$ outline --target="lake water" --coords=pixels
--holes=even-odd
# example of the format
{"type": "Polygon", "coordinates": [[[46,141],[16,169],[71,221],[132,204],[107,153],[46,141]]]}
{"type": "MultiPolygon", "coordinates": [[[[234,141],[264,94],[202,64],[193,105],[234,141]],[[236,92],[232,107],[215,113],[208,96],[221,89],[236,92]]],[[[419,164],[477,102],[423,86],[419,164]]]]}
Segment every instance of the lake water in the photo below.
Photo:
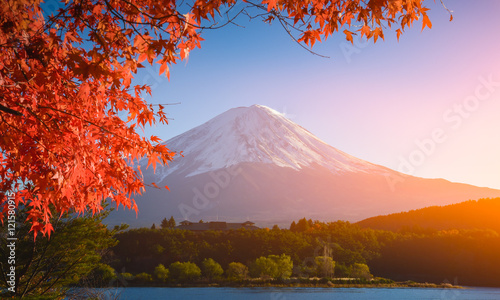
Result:
{"type": "Polygon", "coordinates": [[[362,300],[366,299],[375,300],[409,300],[413,299],[417,300],[495,300],[500,299],[500,288],[484,288],[450,289],[384,288],[209,288],[132,288],[126,288],[109,290],[110,298],[135,300],[140,299],[148,300],[159,299],[177,300],[196,299],[223,300],[301,300],[309,299],[320,300],[326,299],[345,300],[362,300]]]}

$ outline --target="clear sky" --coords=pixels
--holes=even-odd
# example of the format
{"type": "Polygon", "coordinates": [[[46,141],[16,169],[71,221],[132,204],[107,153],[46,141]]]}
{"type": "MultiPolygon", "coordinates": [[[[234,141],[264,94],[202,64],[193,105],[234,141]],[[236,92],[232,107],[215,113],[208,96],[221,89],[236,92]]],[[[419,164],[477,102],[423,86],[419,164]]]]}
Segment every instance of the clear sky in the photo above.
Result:
{"type": "Polygon", "coordinates": [[[204,32],[202,47],[192,52],[187,63],[183,62],[171,68],[171,81],[159,76],[157,67],[148,67],[136,76],[135,83],[152,85],[153,92],[152,103],[182,103],[168,108],[169,117],[173,118],[169,125],[148,129],[146,134],[155,134],[166,140],[190,129],[233,107],[262,104],[284,113],[292,120],[310,131],[328,144],[357,157],[412,175],[428,178],[438,178],[500,189],[500,17],[500,1],[493,0],[471,1],[444,1],[453,12],[454,20],[449,23],[449,15],[438,1],[425,1],[434,28],[422,31],[420,21],[405,32],[397,43],[395,32],[385,31],[385,42],[355,42],[354,47],[346,42],[343,34],[339,34],[320,44],[316,44],[313,50],[330,58],[315,57],[295,43],[277,23],[270,26],[257,20],[248,21],[244,16],[237,21],[244,27],[232,26],[204,32]]]}

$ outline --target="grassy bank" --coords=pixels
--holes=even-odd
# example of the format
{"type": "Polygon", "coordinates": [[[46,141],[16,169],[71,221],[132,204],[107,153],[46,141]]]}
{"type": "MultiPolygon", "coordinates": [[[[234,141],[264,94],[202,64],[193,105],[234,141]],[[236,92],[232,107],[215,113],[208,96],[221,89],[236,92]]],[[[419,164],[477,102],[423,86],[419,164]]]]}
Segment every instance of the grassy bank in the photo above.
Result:
{"type": "Polygon", "coordinates": [[[147,282],[132,282],[127,286],[142,287],[257,287],[306,288],[450,288],[455,289],[464,287],[447,283],[436,284],[434,283],[419,283],[411,281],[399,282],[395,282],[389,279],[379,278],[370,280],[360,279],[329,279],[325,278],[311,279],[290,278],[292,279],[282,280],[252,279],[239,281],[223,281],[205,282],[201,281],[197,282],[169,283],[147,282]]]}

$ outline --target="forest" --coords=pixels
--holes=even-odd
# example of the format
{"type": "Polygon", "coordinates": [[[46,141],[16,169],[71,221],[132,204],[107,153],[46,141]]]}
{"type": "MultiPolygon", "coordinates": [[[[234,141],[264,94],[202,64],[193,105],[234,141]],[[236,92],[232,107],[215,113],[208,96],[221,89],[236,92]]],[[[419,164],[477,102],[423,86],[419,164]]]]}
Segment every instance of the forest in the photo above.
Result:
{"type": "MultiPolygon", "coordinates": [[[[500,274],[500,237],[496,228],[491,229],[491,219],[476,216],[487,207],[491,210],[500,203],[500,197],[469,202],[375,218],[374,227],[388,226],[394,230],[387,230],[368,228],[367,220],[354,224],[346,221],[322,222],[304,218],[291,223],[288,228],[271,227],[254,230],[244,229],[221,231],[190,231],[175,228],[176,222],[173,217],[165,218],[159,226],[154,225],[149,228],[128,228],[124,225],[110,229],[103,224],[108,212],[79,218],[66,214],[54,221],[56,230],[50,238],[41,236],[33,241],[29,225],[23,224],[16,228],[18,237],[16,257],[17,266],[15,277],[18,295],[52,298],[65,295],[71,286],[90,287],[135,286],[175,286],[210,285],[251,286],[266,284],[301,284],[305,286],[328,286],[332,284],[346,284],[352,286],[359,284],[406,284],[419,283],[498,287],[500,274]],[[404,220],[406,216],[408,222],[393,226],[393,219],[404,220]],[[467,214],[457,213],[460,209],[466,210],[467,214]],[[446,219],[446,226],[437,221],[446,219]]],[[[6,260],[10,252],[6,238],[0,244],[0,259],[6,260]]],[[[2,287],[8,287],[11,278],[4,268],[0,281],[2,287]]],[[[4,237],[8,230],[6,224],[0,228],[4,237]]],[[[28,213],[26,209],[18,214],[28,213]]]]}
{"type": "Polygon", "coordinates": [[[282,229],[275,227],[271,229],[248,230],[244,229],[227,231],[204,231],[198,232],[166,228],[162,229],[152,229],[148,228],[132,229],[116,235],[119,244],[113,248],[113,267],[118,270],[123,269],[133,273],[146,272],[152,274],[155,267],[159,264],[166,266],[178,261],[183,262],[192,262],[200,266],[205,259],[212,259],[218,263],[225,269],[233,262],[242,263],[251,269],[253,263],[259,258],[274,255],[284,255],[290,258],[293,265],[293,276],[317,276],[316,263],[316,257],[328,257],[332,259],[335,267],[331,270],[331,274],[340,277],[348,277],[352,268],[356,263],[363,264],[372,259],[380,252],[380,244],[394,239],[394,233],[363,229],[356,225],[341,221],[330,223],[323,223],[302,219],[298,223],[305,231],[300,228],[296,230],[282,229]]]}
{"type": "MultiPolygon", "coordinates": [[[[421,220],[414,218],[415,212],[396,214],[401,219],[407,218],[409,223],[393,230],[369,229],[365,221],[355,224],[344,221],[324,222],[302,219],[292,223],[289,228],[281,229],[274,225],[273,229],[193,232],[168,228],[147,228],[133,229],[114,235],[119,242],[113,249],[110,264],[113,268],[134,274],[145,273],[154,275],[155,269],[158,265],[168,266],[176,262],[191,262],[201,267],[204,260],[211,259],[219,264],[224,271],[233,263],[243,264],[251,270],[257,259],[274,255],[287,255],[293,264],[291,277],[326,277],[337,278],[354,277],[360,266],[366,266],[366,278],[381,277],[399,281],[413,280],[417,282],[448,283],[479,286],[499,286],[500,260],[497,253],[500,249],[500,236],[492,218],[479,217],[486,209],[494,215],[493,207],[499,207],[500,198],[471,201],[438,208],[434,207],[417,211],[418,216],[427,211],[432,212],[421,220]],[[330,273],[321,273],[317,257],[330,257],[333,265],[330,273]]],[[[377,226],[384,223],[381,216],[377,226]]],[[[259,273],[249,272],[257,278],[259,273]]],[[[388,225],[391,219],[387,218],[388,225]]]]}

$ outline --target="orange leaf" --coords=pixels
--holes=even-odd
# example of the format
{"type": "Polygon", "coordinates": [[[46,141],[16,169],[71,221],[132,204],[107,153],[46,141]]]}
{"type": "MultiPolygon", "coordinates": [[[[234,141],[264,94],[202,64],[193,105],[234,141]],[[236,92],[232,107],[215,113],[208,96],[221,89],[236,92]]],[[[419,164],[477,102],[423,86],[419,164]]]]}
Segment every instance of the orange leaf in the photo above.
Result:
{"type": "MultiPolygon", "coordinates": [[[[158,61],[157,63],[161,64],[159,72],[159,75],[163,75],[161,74],[165,73],[165,75],[170,81],[170,73],[169,69],[168,62],[164,61],[165,62],[158,61]]],[[[181,51],[182,53],[182,48],[181,51]]]]}
{"type": "Polygon", "coordinates": [[[147,59],[147,53],[143,53],[139,56],[138,60],[138,63],[140,63],[147,59]]]}
{"type": "Polygon", "coordinates": [[[370,35],[370,31],[371,33],[370,27],[366,25],[365,25],[360,29],[361,33],[361,37],[362,37],[365,35],[367,37],[371,36],[370,35]]]}
{"type": "Polygon", "coordinates": [[[86,100],[88,97],[90,92],[90,88],[89,85],[85,82],[81,84],[80,87],[77,97],[83,100],[86,100]]]}
{"type": "Polygon", "coordinates": [[[382,29],[378,28],[374,28],[376,29],[373,31],[374,44],[376,42],[379,36],[383,39],[384,39],[384,37],[382,29]]]}
{"type": "Polygon", "coordinates": [[[150,139],[152,139],[150,140],[157,143],[161,142],[161,139],[159,137],[153,135],[153,137],[152,135],[150,139]]]}
{"type": "Polygon", "coordinates": [[[346,36],[346,40],[350,41],[351,43],[352,45],[353,43],[352,31],[351,33],[349,30],[345,29],[343,32],[346,36]]]}
{"type": "Polygon", "coordinates": [[[431,29],[432,28],[432,24],[430,20],[427,15],[427,14],[424,13],[423,15],[422,26],[422,32],[426,26],[431,29]]]}
{"type": "Polygon", "coordinates": [[[266,0],[262,1],[263,4],[267,4],[267,10],[269,13],[272,9],[276,8],[277,0],[266,0]]]}
{"type": "Polygon", "coordinates": [[[161,64],[159,72],[159,75],[162,75],[164,72],[166,76],[169,77],[169,68],[167,63],[165,62],[161,64]]]}

